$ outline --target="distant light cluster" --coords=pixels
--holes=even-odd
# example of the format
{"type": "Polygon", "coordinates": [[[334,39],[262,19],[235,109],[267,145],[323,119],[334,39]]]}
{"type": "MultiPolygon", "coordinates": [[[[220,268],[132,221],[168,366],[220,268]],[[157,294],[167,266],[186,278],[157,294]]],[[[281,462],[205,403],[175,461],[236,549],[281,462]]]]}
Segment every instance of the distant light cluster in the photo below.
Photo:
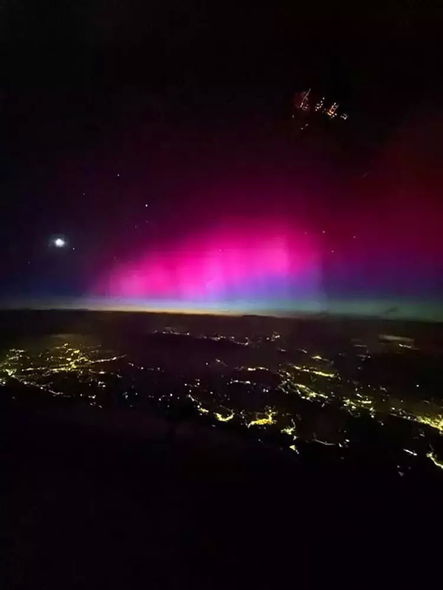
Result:
{"type": "MultiPolygon", "coordinates": [[[[16,385],[56,398],[63,397],[100,409],[116,403],[146,409],[148,403],[179,416],[180,407],[189,403],[197,419],[205,421],[215,427],[233,429],[261,441],[265,438],[301,455],[306,445],[320,445],[326,449],[333,447],[342,455],[356,444],[353,438],[354,424],[362,420],[372,420],[375,428],[384,430],[387,422],[399,421],[401,434],[397,442],[398,464],[423,460],[443,469],[443,460],[437,455],[438,441],[443,433],[443,406],[430,396],[424,397],[422,386],[420,398],[401,397],[383,386],[356,380],[354,371],[347,375],[328,352],[294,347],[288,337],[276,331],[250,335],[246,342],[239,334],[194,334],[180,329],[166,328],[150,334],[153,358],[146,356],[142,362],[104,348],[98,342],[73,338],[67,341],[59,338],[42,340],[40,347],[9,348],[0,359],[0,386],[18,392],[16,385]],[[156,351],[160,347],[182,342],[191,350],[196,345],[192,364],[183,359],[170,359],[159,364],[156,351]],[[202,350],[200,367],[194,366],[202,350]],[[281,342],[285,347],[285,354],[281,353],[281,342]]],[[[406,340],[380,334],[377,350],[395,350],[397,354],[414,354],[417,349],[413,340],[406,350],[401,346],[406,340]]],[[[366,345],[357,340],[352,342],[348,357],[358,367],[372,356],[374,345],[366,345]]],[[[387,444],[392,444],[390,430],[385,434],[387,444]]],[[[398,468],[398,473],[403,477],[405,466],[398,468]]]]}
{"type": "Polygon", "coordinates": [[[350,116],[339,109],[340,106],[338,102],[333,101],[332,103],[326,102],[326,97],[317,98],[313,96],[310,88],[306,91],[300,92],[295,94],[293,106],[296,110],[305,112],[306,113],[318,113],[319,115],[323,115],[331,119],[334,119],[338,117],[343,120],[347,120],[350,116]]]}

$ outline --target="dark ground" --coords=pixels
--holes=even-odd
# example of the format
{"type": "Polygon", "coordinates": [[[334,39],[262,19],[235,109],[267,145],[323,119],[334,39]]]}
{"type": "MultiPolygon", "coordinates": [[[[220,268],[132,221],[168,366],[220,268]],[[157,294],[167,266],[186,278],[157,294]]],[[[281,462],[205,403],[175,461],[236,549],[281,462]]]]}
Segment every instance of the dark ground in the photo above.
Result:
{"type": "Polygon", "coordinates": [[[438,582],[441,527],[441,478],[401,479],[369,462],[341,469],[325,464],[295,461],[288,453],[230,435],[223,436],[209,427],[185,420],[171,436],[169,424],[162,416],[136,413],[123,409],[98,412],[93,409],[15,407],[7,404],[1,407],[0,442],[2,477],[1,522],[2,546],[1,587],[6,589],[137,588],[269,588],[292,587],[311,588],[349,585],[353,587],[427,587],[438,582]]]}

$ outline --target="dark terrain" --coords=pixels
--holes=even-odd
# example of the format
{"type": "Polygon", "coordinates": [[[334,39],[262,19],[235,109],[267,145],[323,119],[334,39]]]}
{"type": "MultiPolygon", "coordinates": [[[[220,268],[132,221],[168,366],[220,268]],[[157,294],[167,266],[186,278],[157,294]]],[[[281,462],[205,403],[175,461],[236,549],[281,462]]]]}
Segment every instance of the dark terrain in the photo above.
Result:
{"type": "Polygon", "coordinates": [[[11,312],[0,314],[2,340],[0,422],[2,481],[2,588],[124,588],[329,587],[346,584],[356,587],[425,587],[438,581],[443,472],[442,375],[443,325],[314,318],[310,320],[74,312],[11,312]]]}

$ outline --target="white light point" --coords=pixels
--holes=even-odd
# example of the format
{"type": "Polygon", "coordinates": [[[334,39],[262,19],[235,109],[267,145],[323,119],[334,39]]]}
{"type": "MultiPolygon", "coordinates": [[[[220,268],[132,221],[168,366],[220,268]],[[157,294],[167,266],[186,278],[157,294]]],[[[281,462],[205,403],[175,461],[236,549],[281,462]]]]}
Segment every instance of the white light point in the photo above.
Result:
{"type": "Polygon", "coordinates": [[[56,248],[64,248],[66,245],[66,240],[60,237],[58,237],[53,240],[53,243],[56,248]]]}

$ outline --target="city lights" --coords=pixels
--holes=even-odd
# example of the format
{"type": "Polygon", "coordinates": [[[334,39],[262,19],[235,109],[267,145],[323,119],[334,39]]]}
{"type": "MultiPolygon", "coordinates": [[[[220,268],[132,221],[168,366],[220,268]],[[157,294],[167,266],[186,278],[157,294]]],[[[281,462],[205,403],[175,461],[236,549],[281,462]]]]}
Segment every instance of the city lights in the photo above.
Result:
{"type": "MultiPolygon", "coordinates": [[[[440,403],[427,398],[409,400],[397,397],[385,387],[357,381],[338,370],[328,353],[302,348],[285,353],[279,362],[263,362],[262,346],[291,349],[284,334],[274,331],[249,337],[246,342],[234,335],[199,334],[169,328],[151,333],[152,338],[189,338],[189,347],[197,340],[214,351],[214,356],[204,363],[205,371],[197,376],[189,369],[171,379],[170,367],[149,362],[149,357],[138,363],[127,354],[105,349],[95,341],[86,338],[63,341],[59,338],[43,341],[41,347],[14,347],[6,351],[0,361],[0,382],[3,387],[13,383],[35,390],[35,394],[80,401],[100,410],[119,397],[130,408],[143,401],[168,411],[187,400],[195,410],[195,417],[237,432],[247,432],[258,439],[265,436],[287,449],[302,455],[303,444],[319,444],[325,447],[348,448],[354,444],[346,430],[353,420],[368,419],[379,429],[384,429],[387,417],[410,425],[410,438],[400,438],[398,445],[399,461],[418,461],[424,458],[430,459],[436,467],[443,468],[443,463],[432,448],[433,443],[443,432],[443,409],[440,403]],[[261,363],[232,364],[224,352],[233,346],[244,362],[256,354],[261,363]],[[430,442],[420,448],[417,444],[417,428],[421,440],[430,442]],[[324,432],[319,426],[330,412],[324,432]],[[290,360],[291,356],[304,361],[296,363],[290,360]]],[[[398,338],[384,337],[384,345],[396,350],[398,354],[414,354],[417,348],[398,348],[398,338]]],[[[370,346],[358,341],[352,348],[356,364],[361,363],[361,348],[366,349],[365,357],[370,357],[370,346]]]]}

